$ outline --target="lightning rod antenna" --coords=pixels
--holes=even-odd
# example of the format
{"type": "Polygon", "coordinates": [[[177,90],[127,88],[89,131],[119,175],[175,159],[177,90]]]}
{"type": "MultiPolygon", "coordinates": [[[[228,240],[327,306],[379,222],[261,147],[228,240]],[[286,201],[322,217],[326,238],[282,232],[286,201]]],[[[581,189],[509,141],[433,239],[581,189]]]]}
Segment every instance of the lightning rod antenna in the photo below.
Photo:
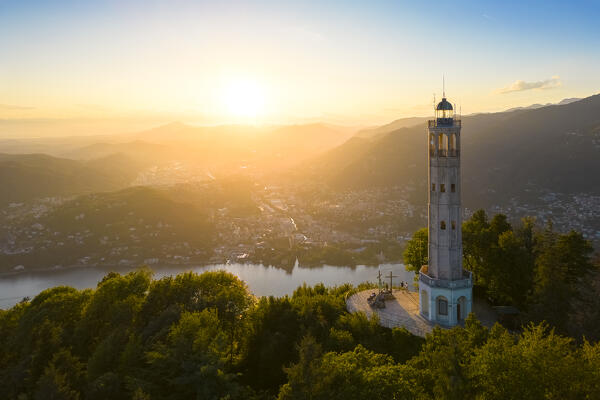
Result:
{"type": "Polygon", "coordinates": [[[445,74],[443,74],[443,98],[445,98],[445,74]]]}

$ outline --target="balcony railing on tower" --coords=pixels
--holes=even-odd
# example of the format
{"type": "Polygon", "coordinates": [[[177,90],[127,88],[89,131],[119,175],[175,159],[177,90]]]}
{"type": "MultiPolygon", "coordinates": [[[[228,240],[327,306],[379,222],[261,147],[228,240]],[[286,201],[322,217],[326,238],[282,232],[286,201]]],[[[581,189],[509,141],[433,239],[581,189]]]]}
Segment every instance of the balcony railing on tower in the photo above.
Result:
{"type": "Polygon", "coordinates": [[[423,266],[419,272],[419,281],[424,283],[430,287],[438,287],[456,289],[460,288],[464,288],[472,286],[472,273],[466,270],[462,270],[462,279],[455,280],[437,279],[432,277],[428,275],[428,266],[423,266]]]}
{"type": "Polygon", "coordinates": [[[430,128],[439,127],[456,126],[460,127],[461,125],[461,120],[457,118],[437,118],[432,120],[428,120],[428,127],[430,128]]]}
{"type": "MultiPolygon", "coordinates": [[[[438,157],[457,157],[460,155],[460,151],[457,149],[451,149],[449,150],[438,150],[438,157]]],[[[435,149],[430,149],[430,153],[429,151],[431,157],[435,157],[435,149]]]]}

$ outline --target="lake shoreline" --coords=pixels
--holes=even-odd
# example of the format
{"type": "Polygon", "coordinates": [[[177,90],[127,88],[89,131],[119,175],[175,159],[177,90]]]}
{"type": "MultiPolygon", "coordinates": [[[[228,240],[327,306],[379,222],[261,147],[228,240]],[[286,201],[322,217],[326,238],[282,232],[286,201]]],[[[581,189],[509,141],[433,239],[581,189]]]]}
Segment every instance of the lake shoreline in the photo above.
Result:
{"type": "MultiPolygon", "coordinates": [[[[379,270],[381,272],[382,284],[389,284],[389,273],[392,272],[394,276],[393,285],[400,285],[401,280],[410,283],[414,281],[414,272],[406,270],[403,264],[382,264],[378,266],[368,266],[364,265],[343,267],[327,265],[322,265],[315,267],[303,267],[296,262],[292,268],[285,268],[248,263],[229,264],[191,265],[156,265],[148,266],[155,280],[171,277],[187,272],[200,274],[209,271],[223,270],[236,276],[246,284],[250,292],[258,297],[267,296],[279,297],[292,294],[299,287],[305,284],[309,286],[320,284],[331,287],[345,284],[358,285],[365,282],[377,283],[379,270]]],[[[16,274],[5,274],[0,277],[0,308],[5,309],[13,306],[25,297],[33,298],[44,290],[58,286],[69,286],[79,290],[96,288],[99,282],[111,271],[123,274],[139,269],[131,266],[100,265],[84,265],[39,271],[20,271],[16,274]]]]}
{"type": "Polygon", "coordinates": [[[359,267],[376,268],[380,265],[393,265],[402,263],[393,261],[388,263],[384,263],[377,265],[366,264],[346,265],[333,265],[329,264],[311,265],[313,264],[305,265],[299,263],[295,264],[290,268],[274,265],[265,265],[261,263],[249,262],[242,263],[238,262],[234,263],[210,263],[206,264],[190,263],[164,264],[162,263],[149,265],[145,264],[141,264],[137,266],[129,265],[99,264],[89,265],[91,264],[83,264],[64,266],[58,268],[52,267],[29,270],[6,271],[0,272],[0,278],[38,273],[59,272],[71,270],[90,268],[98,268],[107,269],[109,273],[110,271],[119,272],[119,270],[126,270],[130,271],[146,267],[152,270],[156,265],[160,268],[178,268],[182,267],[199,268],[224,265],[223,266],[235,264],[246,265],[252,265],[262,267],[276,268],[286,271],[291,270],[296,267],[306,269],[317,269],[326,266],[340,268],[346,268],[353,269],[359,267]]]}

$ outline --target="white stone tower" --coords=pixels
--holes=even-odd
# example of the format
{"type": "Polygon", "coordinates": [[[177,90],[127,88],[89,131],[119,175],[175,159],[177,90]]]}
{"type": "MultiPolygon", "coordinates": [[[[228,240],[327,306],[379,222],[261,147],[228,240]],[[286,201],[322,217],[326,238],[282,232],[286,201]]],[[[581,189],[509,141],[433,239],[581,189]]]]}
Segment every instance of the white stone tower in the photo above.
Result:
{"type": "Polygon", "coordinates": [[[453,106],[446,100],[445,96],[435,109],[435,119],[428,121],[428,165],[429,169],[428,182],[428,242],[428,265],[423,266],[420,271],[419,282],[420,314],[431,322],[446,326],[453,326],[463,321],[471,311],[472,299],[472,282],[471,273],[462,269],[462,237],[461,233],[462,219],[460,159],[460,142],[461,120],[454,116],[453,106]]]}

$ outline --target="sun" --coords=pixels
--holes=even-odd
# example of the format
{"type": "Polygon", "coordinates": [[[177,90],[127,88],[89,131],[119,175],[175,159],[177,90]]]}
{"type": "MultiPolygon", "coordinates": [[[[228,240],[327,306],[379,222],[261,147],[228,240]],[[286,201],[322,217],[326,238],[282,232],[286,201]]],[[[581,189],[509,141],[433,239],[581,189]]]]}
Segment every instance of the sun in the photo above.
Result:
{"type": "Polygon", "coordinates": [[[261,85],[254,81],[245,79],[236,79],[228,82],[222,87],[221,94],[221,101],[227,114],[233,117],[240,118],[255,119],[261,116],[265,110],[265,95],[264,90],[261,85]]]}

